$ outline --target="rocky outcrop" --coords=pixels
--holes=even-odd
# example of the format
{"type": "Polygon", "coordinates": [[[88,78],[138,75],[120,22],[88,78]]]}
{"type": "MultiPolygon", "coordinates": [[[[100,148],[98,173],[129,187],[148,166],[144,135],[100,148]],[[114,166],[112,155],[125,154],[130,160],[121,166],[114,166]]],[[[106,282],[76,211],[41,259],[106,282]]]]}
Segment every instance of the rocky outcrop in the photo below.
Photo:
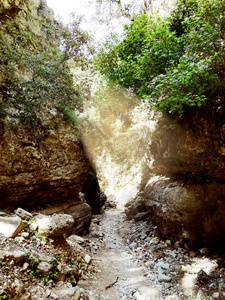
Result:
{"type": "Polygon", "coordinates": [[[156,179],[154,183],[152,179],[145,188],[146,202],[146,206],[148,214],[152,220],[157,226],[163,237],[181,241],[183,243],[189,243],[193,246],[197,246],[206,245],[215,248],[219,248],[224,246],[224,241],[225,223],[223,214],[225,207],[225,201],[223,201],[225,194],[225,185],[220,183],[192,184],[189,186],[182,186],[182,182],[175,182],[161,177],[156,179]]]}
{"type": "Polygon", "coordinates": [[[0,208],[29,207],[45,203],[54,204],[58,202],[67,201],[72,199],[81,202],[78,197],[79,192],[81,192],[83,183],[89,168],[89,163],[86,157],[82,146],[79,140],[74,133],[74,129],[67,124],[60,123],[60,127],[57,131],[49,128],[40,127],[36,128],[29,128],[18,126],[14,129],[9,130],[3,126],[1,128],[0,151],[0,208]]]}
{"type": "Polygon", "coordinates": [[[39,48],[44,41],[49,44],[53,47],[58,47],[60,43],[59,39],[57,35],[57,30],[53,31],[49,31],[48,28],[49,25],[54,28],[58,27],[54,15],[53,10],[48,7],[46,0],[25,1],[27,0],[0,0],[0,12],[1,20],[7,20],[12,19],[15,24],[20,24],[21,27],[31,33],[33,37],[36,41],[40,40],[39,48]],[[39,20],[42,19],[42,22],[39,20]]]}
{"type": "Polygon", "coordinates": [[[0,33],[1,41],[11,41],[3,50],[1,58],[3,67],[0,77],[0,100],[1,104],[0,111],[0,208],[13,209],[18,206],[25,207],[54,205],[73,199],[74,205],[82,202],[79,198],[79,193],[81,192],[84,180],[90,167],[78,135],[78,130],[67,121],[61,99],[56,106],[52,105],[54,95],[46,94],[47,87],[54,86],[55,94],[59,93],[56,87],[60,79],[54,77],[52,82],[47,82],[45,77],[39,78],[40,73],[44,73],[47,64],[42,66],[42,71],[37,71],[37,66],[43,61],[47,60],[51,66],[61,52],[59,47],[60,43],[58,24],[54,18],[53,11],[48,8],[45,0],[26,1],[22,0],[0,0],[0,17],[1,28],[0,33]],[[22,56],[14,57],[16,52],[21,53],[22,56]],[[39,58],[43,53],[47,53],[45,57],[39,58]],[[22,97],[20,91],[25,91],[22,97]],[[14,86],[20,87],[15,91],[14,86]],[[25,58],[31,59],[29,63],[25,58]],[[14,44],[17,48],[11,48],[14,44]],[[35,85],[29,85],[32,81],[35,85]]]}
{"type": "Polygon", "coordinates": [[[191,244],[193,246],[206,245],[214,248],[223,247],[225,227],[223,212],[225,207],[225,162],[224,151],[225,147],[224,132],[225,125],[223,115],[210,112],[204,115],[197,112],[185,117],[179,122],[164,117],[160,117],[150,140],[147,156],[150,170],[153,173],[145,188],[145,202],[149,217],[157,226],[162,235],[177,240],[181,240],[191,244]]]}
{"type": "Polygon", "coordinates": [[[146,211],[146,209],[144,193],[142,193],[144,192],[140,193],[133,199],[132,199],[125,204],[125,212],[128,218],[131,218],[136,216],[141,213],[146,211]]]}

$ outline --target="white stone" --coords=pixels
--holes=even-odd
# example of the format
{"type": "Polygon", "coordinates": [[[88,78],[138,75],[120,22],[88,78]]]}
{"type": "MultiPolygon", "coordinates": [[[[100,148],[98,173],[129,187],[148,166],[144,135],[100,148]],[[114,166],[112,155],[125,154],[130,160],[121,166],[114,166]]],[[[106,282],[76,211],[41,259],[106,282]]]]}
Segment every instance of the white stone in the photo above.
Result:
{"type": "Polygon", "coordinates": [[[24,226],[21,218],[15,215],[16,216],[9,216],[5,215],[7,216],[0,216],[0,233],[6,237],[8,238],[12,238],[16,236],[23,228],[24,226]]]}
{"type": "Polygon", "coordinates": [[[26,239],[29,237],[29,233],[27,232],[23,232],[22,231],[21,236],[26,239]]]}
{"type": "Polygon", "coordinates": [[[6,256],[9,258],[11,258],[17,263],[21,261],[26,255],[27,253],[23,251],[14,251],[10,252],[6,252],[6,256]]]}
{"type": "Polygon", "coordinates": [[[161,282],[169,282],[173,279],[171,277],[163,274],[159,274],[158,277],[158,281],[161,282]]]}
{"type": "Polygon", "coordinates": [[[91,259],[90,255],[86,254],[85,257],[85,261],[88,265],[91,261],[91,259]]]}
{"type": "Polygon", "coordinates": [[[38,268],[42,274],[46,274],[52,270],[53,267],[54,266],[46,262],[40,262],[38,266],[38,268]]]}
{"type": "Polygon", "coordinates": [[[219,297],[219,292],[214,292],[212,296],[214,299],[220,298],[219,297]]]}
{"type": "Polygon", "coordinates": [[[77,235],[70,235],[67,239],[67,240],[78,243],[83,243],[84,241],[85,240],[81,237],[77,235]]]}
{"type": "Polygon", "coordinates": [[[67,298],[75,300],[79,300],[80,298],[80,288],[77,286],[73,287],[69,287],[65,284],[60,283],[53,291],[53,293],[57,295],[59,298],[60,299],[67,299],[67,298]]]}
{"type": "Polygon", "coordinates": [[[23,270],[27,270],[29,266],[29,263],[25,262],[23,265],[23,269],[22,267],[23,270]]]}
{"type": "Polygon", "coordinates": [[[27,219],[28,220],[33,217],[33,215],[25,210],[21,208],[17,208],[14,212],[14,213],[23,219],[27,219]]]}

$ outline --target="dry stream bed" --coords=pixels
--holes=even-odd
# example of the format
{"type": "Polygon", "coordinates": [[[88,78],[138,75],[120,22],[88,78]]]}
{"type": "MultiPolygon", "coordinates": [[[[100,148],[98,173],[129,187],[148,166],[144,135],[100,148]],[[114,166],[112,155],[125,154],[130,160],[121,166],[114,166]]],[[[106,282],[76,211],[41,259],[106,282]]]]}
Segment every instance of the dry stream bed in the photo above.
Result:
{"type": "Polygon", "coordinates": [[[89,233],[82,237],[71,235],[67,238],[45,238],[30,228],[32,225],[23,228],[21,232],[14,238],[6,238],[0,234],[0,299],[25,300],[98,300],[139,300],[164,299],[173,300],[196,299],[200,300],[209,299],[225,299],[225,258],[211,253],[205,248],[195,251],[178,242],[174,244],[169,240],[161,240],[156,233],[156,228],[144,220],[140,221],[128,220],[123,210],[118,208],[108,210],[103,214],[93,216],[89,233]]]}
{"type": "Polygon", "coordinates": [[[145,221],[140,221],[136,222],[127,219],[124,212],[118,209],[112,209],[101,215],[94,217],[91,225],[90,234],[84,237],[86,242],[82,245],[92,254],[92,264],[95,266],[96,272],[89,275],[85,280],[81,280],[79,284],[83,293],[80,299],[86,299],[95,300],[99,299],[122,300],[135,299],[139,300],[158,299],[196,299],[200,300],[209,299],[225,299],[225,268],[224,259],[216,255],[212,255],[205,247],[196,252],[188,248],[187,245],[180,245],[179,242],[172,244],[170,240],[160,240],[155,231],[155,228],[145,221]]]}

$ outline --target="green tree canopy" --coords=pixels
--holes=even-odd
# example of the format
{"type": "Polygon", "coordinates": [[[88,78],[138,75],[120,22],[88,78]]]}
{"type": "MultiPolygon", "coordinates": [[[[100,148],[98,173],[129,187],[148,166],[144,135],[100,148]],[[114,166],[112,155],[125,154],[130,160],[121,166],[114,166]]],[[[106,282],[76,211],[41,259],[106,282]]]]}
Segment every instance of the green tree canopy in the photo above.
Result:
{"type": "Polygon", "coordinates": [[[191,107],[198,107],[209,106],[217,109],[221,107],[225,100],[225,53],[224,49],[225,37],[225,0],[180,0],[168,19],[153,15],[135,15],[132,23],[124,27],[124,36],[122,40],[114,35],[105,44],[96,58],[96,64],[99,70],[113,81],[127,88],[131,88],[139,97],[148,99],[156,107],[171,114],[181,115],[191,107]]]}

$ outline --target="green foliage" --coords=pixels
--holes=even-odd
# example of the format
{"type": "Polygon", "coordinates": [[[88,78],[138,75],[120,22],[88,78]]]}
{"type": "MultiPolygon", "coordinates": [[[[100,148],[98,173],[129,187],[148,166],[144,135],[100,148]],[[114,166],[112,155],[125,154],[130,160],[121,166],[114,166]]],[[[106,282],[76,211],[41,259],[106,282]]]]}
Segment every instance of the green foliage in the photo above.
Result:
{"type": "Polygon", "coordinates": [[[5,291],[0,291],[0,299],[8,299],[7,295],[3,292],[5,291]]]}
{"type": "Polygon", "coordinates": [[[82,65],[83,64],[87,61],[87,57],[93,54],[94,50],[91,44],[92,39],[91,38],[87,31],[81,29],[80,25],[82,21],[82,17],[81,16],[77,16],[74,14],[72,14],[73,20],[72,18],[72,22],[66,25],[62,24],[60,24],[60,33],[61,41],[65,59],[73,59],[78,65],[82,65]]]}
{"type": "Polygon", "coordinates": [[[58,276],[58,273],[57,264],[54,260],[50,261],[50,263],[53,267],[51,271],[50,271],[46,274],[42,274],[39,269],[38,266],[39,260],[36,258],[35,257],[31,259],[27,258],[29,261],[29,268],[27,271],[27,278],[31,281],[32,281],[34,277],[38,279],[40,279],[46,284],[51,280],[56,281],[58,276]]]}
{"type": "Polygon", "coordinates": [[[115,37],[108,40],[96,58],[96,64],[99,70],[113,81],[127,88],[131,88],[139,97],[148,99],[157,108],[171,114],[180,116],[191,107],[202,107],[208,106],[217,109],[223,104],[225,91],[225,56],[224,52],[225,26],[225,0],[180,0],[169,18],[161,18],[144,14],[140,16],[136,15],[132,23],[124,27],[124,36],[122,41],[115,37]]]}

